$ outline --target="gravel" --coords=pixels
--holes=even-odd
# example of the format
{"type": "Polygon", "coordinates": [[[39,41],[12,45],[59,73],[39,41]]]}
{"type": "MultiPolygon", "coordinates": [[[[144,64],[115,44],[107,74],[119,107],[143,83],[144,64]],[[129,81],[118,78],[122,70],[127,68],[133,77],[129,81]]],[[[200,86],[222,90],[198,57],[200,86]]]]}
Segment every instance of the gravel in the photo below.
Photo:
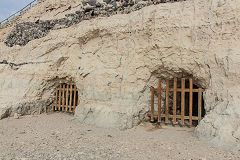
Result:
{"type": "Polygon", "coordinates": [[[25,116],[18,119],[11,118],[7,118],[0,121],[0,159],[73,159],[96,160],[104,160],[109,159],[113,160],[132,159],[141,160],[150,159],[154,160],[161,159],[184,159],[211,160],[215,159],[219,160],[226,159],[240,159],[240,156],[210,146],[205,142],[199,141],[197,138],[193,137],[193,132],[194,128],[177,127],[165,126],[159,127],[146,122],[132,129],[121,131],[114,129],[107,129],[81,124],[73,120],[73,116],[65,113],[55,113],[53,114],[44,114],[36,116],[25,116]]]}

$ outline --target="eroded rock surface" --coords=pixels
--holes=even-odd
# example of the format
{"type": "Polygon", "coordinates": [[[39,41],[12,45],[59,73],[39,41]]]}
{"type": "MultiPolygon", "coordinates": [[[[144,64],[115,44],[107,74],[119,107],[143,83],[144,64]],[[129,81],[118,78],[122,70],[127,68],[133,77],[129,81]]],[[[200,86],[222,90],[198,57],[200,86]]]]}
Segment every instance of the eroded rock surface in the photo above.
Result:
{"type": "Polygon", "coordinates": [[[42,38],[48,34],[50,30],[54,29],[58,29],[67,28],[75,24],[77,24],[84,20],[89,20],[98,17],[106,17],[111,16],[115,14],[127,14],[131,12],[135,11],[147,6],[155,4],[171,2],[176,2],[169,0],[153,0],[142,1],[126,0],[122,1],[118,0],[107,0],[103,1],[89,0],[83,0],[82,3],[83,8],[82,9],[71,14],[66,14],[64,18],[51,20],[41,21],[39,19],[35,22],[24,22],[16,25],[15,27],[7,37],[5,41],[5,44],[10,47],[17,45],[24,46],[30,41],[36,39],[42,38]]]}
{"type": "MultiPolygon", "coordinates": [[[[123,129],[130,128],[138,124],[144,118],[150,107],[150,86],[157,86],[157,78],[193,77],[194,83],[200,87],[204,88],[204,98],[206,115],[195,130],[195,135],[212,143],[237,152],[240,150],[240,111],[239,103],[240,87],[239,83],[240,77],[240,57],[239,53],[240,25],[239,17],[240,11],[240,2],[215,0],[209,1],[192,0],[182,2],[161,4],[148,6],[128,14],[118,14],[108,17],[99,17],[89,20],[85,20],[69,27],[50,31],[45,37],[28,42],[24,47],[19,46],[7,47],[2,40],[0,46],[0,99],[0,114],[2,118],[16,113],[23,114],[41,113],[45,107],[49,107],[54,98],[54,92],[56,85],[60,82],[67,82],[74,81],[79,91],[80,103],[77,107],[75,117],[78,121],[103,127],[111,127],[123,129]],[[16,67],[9,64],[23,64],[16,67]]],[[[0,30],[0,35],[5,35],[6,30],[0,30]]]]}

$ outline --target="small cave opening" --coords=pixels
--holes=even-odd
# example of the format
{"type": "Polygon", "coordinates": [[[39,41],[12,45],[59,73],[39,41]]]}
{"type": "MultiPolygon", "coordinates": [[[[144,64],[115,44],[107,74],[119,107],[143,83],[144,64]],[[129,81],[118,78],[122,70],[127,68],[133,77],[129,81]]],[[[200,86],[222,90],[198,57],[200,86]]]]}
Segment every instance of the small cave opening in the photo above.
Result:
{"type": "Polygon", "coordinates": [[[166,124],[170,123],[174,125],[176,124],[190,126],[197,126],[201,119],[205,116],[204,99],[203,95],[204,91],[198,84],[194,82],[192,78],[173,78],[175,79],[163,80],[159,79],[158,87],[155,88],[151,87],[151,107],[150,112],[148,115],[151,119],[152,122],[163,122],[166,124]],[[159,108],[161,109],[159,114],[159,108]],[[192,83],[192,87],[190,87],[191,85],[192,83]],[[189,104],[192,103],[192,105],[189,104]]]}
{"type": "Polygon", "coordinates": [[[56,87],[56,89],[54,93],[55,97],[52,106],[52,111],[60,111],[64,112],[73,113],[75,112],[76,106],[78,106],[79,102],[79,97],[78,90],[75,84],[73,83],[59,83],[56,87]]]}

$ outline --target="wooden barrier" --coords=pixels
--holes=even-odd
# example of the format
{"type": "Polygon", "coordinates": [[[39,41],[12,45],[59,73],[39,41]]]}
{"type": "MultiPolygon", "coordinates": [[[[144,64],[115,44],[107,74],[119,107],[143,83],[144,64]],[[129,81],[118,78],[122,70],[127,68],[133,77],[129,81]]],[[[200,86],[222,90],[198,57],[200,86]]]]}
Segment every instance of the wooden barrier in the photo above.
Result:
{"type": "Polygon", "coordinates": [[[79,100],[77,88],[76,86],[72,84],[68,84],[62,83],[61,85],[60,83],[56,89],[56,94],[54,103],[52,105],[52,111],[56,111],[71,112],[75,112],[76,107],[79,103],[79,100]]]}
{"type": "Polygon", "coordinates": [[[151,87],[151,112],[147,115],[151,117],[151,121],[154,121],[154,118],[157,118],[159,123],[163,117],[165,119],[165,123],[169,123],[169,119],[170,121],[171,119],[173,124],[177,124],[177,120],[181,120],[179,124],[184,125],[186,124],[185,120],[188,120],[188,125],[192,126],[193,119],[194,121],[195,119],[199,123],[202,118],[202,88],[193,89],[193,81],[191,77],[188,81],[189,83],[189,88],[185,87],[186,82],[185,78],[181,78],[181,88],[177,88],[177,78],[173,78],[173,88],[169,88],[169,79],[166,80],[166,87],[162,88],[161,82],[163,82],[159,78],[158,87],[159,88],[155,88],[151,87]],[[197,92],[198,94],[197,112],[198,116],[193,116],[193,93],[194,93],[197,92]],[[154,111],[154,95],[156,91],[158,95],[158,111],[156,114],[154,111]],[[162,102],[162,93],[165,92],[165,111],[166,112],[162,113],[162,102]],[[172,108],[172,112],[170,115],[169,100],[171,97],[168,95],[172,92],[173,94],[172,98],[173,100],[172,108]],[[178,108],[180,109],[177,110],[177,101],[180,97],[181,103],[179,107],[178,108]],[[189,99],[189,104],[186,104],[186,93],[188,93],[189,99]],[[177,92],[181,92],[181,96],[177,98],[177,92]],[[182,114],[177,114],[177,111],[181,111],[179,112],[182,114]]]}

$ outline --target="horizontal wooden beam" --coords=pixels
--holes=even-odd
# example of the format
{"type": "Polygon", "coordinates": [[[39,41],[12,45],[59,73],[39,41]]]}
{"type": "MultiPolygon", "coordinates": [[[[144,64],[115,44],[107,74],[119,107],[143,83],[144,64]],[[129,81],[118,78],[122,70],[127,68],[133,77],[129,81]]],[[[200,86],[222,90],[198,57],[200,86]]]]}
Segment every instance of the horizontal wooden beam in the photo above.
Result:
{"type": "MultiPolygon", "coordinates": [[[[178,92],[182,92],[182,90],[185,92],[190,92],[190,89],[186,88],[188,89],[184,89],[178,88],[175,90],[178,92]]],[[[192,89],[193,92],[199,92],[200,90],[200,89],[192,89]]],[[[173,92],[174,90],[174,88],[170,88],[167,90],[173,92]]],[[[166,91],[166,88],[161,88],[161,91],[166,91]]],[[[154,88],[154,91],[158,91],[158,88],[154,88]]],[[[201,90],[202,91],[202,88],[201,90]]]]}
{"type": "MultiPolygon", "coordinates": [[[[192,116],[192,120],[198,120],[200,119],[196,116],[192,116]]],[[[167,116],[165,114],[161,114],[161,117],[165,118],[167,116]]],[[[181,115],[176,115],[176,119],[177,118],[181,119],[181,115]]],[[[172,115],[168,115],[168,118],[174,118],[174,116],[172,115]]],[[[158,117],[158,114],[153,114],[153,117],[158,117]]],[[[189,119],[189,116],[184,116],[184,119],[189,119]]],[[[149,113],[146,115],[150,117],[152,115],[149,113]]]]}

